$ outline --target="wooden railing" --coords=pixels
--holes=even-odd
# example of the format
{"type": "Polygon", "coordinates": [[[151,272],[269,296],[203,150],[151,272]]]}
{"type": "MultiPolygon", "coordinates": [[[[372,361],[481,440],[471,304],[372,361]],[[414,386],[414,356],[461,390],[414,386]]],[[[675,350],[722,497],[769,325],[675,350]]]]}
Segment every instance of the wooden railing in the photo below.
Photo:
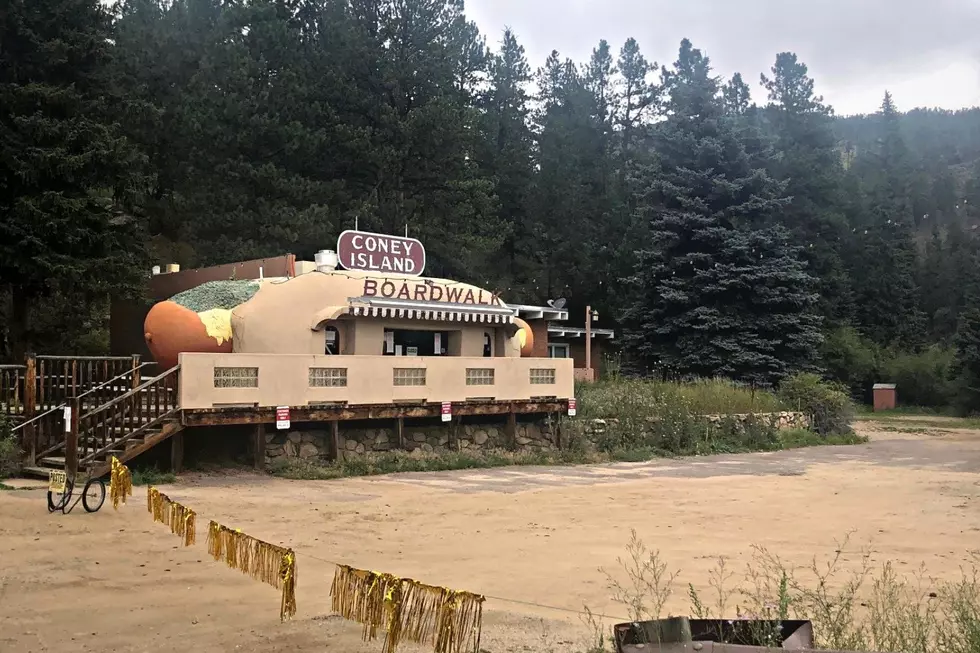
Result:
{"type": "Polygon", "coordinates": [[[76,473],[79,467],[87,467],[97,463],[108,453],[117,450],[124,451],[127,441],[143,435],[178,412],[178,389],[179,365],[141,384],[129,392],[92,409],[86,410],[80,397],[71,398],[70,422],[67,435],[65,453],[65,465],[69,473],[76,473]]]}
{"type": "Polygon", "coordinates": [[[17,421],[23,418],[25,412],[24,395],[24,381],[26,366],[22,365],[0,365],[0,414],[17,421]]]}
{"type": "MultiPolygon", "coordinates": [[[[65,408],[71,404],[71,398],[61,403],[15,426],[13,432],[26,456],[29,465],[35,464],[36,460],[65,448],[66,439],[65,408]]],[[[139,380],[144,372],[155,363],[142,363],[134,369],[129,369],[79,394],[76,398],[83,411],[97,408],[123,393],[130,391],[134,380],[139,380]]]]}
{"type": "MultiPolygon", "coordinates": [[[[118,383],[114,394],[118,395],[140,385],[140,377],[137,372],[140,367],[140,355],[120,357],[54,356],[38,355],[33,358],[35,373],[34,389],[36,411],[43,412],[55,406],[63,404],[72,397],[76,397],[96,387],[105,387],[106,382],[113,379],[119,379],[129,383],[118,383]],[[128,372],[133,372],[132,378],[122,379],[128,372]]],[[[27,361],[28,375],[26,385],[29,392],[31,386],[30,371],[32,360],[29,356],[27,361]]]]}

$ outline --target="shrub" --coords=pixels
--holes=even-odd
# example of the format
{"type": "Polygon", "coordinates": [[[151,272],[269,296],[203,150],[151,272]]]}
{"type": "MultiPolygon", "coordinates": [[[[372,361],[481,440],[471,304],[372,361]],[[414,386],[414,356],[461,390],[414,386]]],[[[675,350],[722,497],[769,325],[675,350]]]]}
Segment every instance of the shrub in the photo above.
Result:
{"type": "Polygon", "coordinates": [[[822,435],[851,433],[850,423],[854,414],[854,406],[846,390],[838,385],[824,380],[815,374],[801,373],[784,380],[779,389],[779,396],[790,408],[807,414],[811,420],[811,428],[822,435]]]}
{"type": "Polygon", "coordinates": [[[885,362],[880,377],[881,382],[895,383],[898,387],[898,397],[903,405],[931,407],[935,408],[949,406],[955,397],[955,389],[953,368],[955,352],[952,348],[934,345],[918,353],[904,352],[896,352],[885,362]]]}
{"type": "Polygon", "coordinates": [[[886,355],[876,344],[864,337],[854,327],[843,327],[829,332],[825,337],[821,352],[822,362],[829,376],[847,386],[852,397],[861,401],[870,400],[870,391],[873,384],[878,381],[886,355]]]}
{"type": "Polygon", "coordinates": [[[12,426],[10,420],[4,415],[0,415],[0,479],[9,477],[19,473],[22,463],[22,453],[12,432],[12,426]]]}

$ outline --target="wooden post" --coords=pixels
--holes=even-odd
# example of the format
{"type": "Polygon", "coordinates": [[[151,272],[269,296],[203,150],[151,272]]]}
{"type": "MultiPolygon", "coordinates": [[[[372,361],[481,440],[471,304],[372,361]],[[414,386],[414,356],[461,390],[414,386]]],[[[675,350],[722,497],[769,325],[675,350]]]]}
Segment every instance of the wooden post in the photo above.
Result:
{"type": "Polygon", "coordinates": [[[141,363],[141,355],[135,353],[132,357],[131,389],[137,388],[141,383],[140,365],[141,363]]]}
{"type": "Polygon", "coordinates": [[[265,429],[263,423],[255,424],[253,439],[253,463],[255,471],[260,471],[264,470],[265,462],[265,429]]]}
{"type": "Polygon", "coordinates": [[[78,468],[78,447],[79,419],[81,408],[81,401],[76,397],[72,397],[68,403],[71,413],[68,421],[66,425],[65,456],[65,470],[70,480],[74,480],[77,474],[78,468]]]}
{"type": "MultiPolygon", "coordinates": [[[[30,420],[36,416],[36,398],[37,379],[36,370],[36,358],[34,354],[27,354],[25,362],[24,388],[23,392],[24,402],[24,420],[30,420]]],[[[36,465],[37,441],[37,426],[34,422],[25,427],[24,441],[21,446],[27,451],[28,463],[31,467],[36,465]]]]}
{"type": "Polygon", "coordinates": [[[171,459],[172,471],[176,474],[182,473],[184,460],[184,444],[183,431],[181,430],[174,434],[171,438],[171,459]]]}
{"type": "Polygon", "coordinates": [[[585,366],[586,370],[585,374],[587,380],[591,380],[591,368],[591,329],[592,313],[591,306],[586,306],[585,331],[585,366]]]}
{"type": "Polygon", "coordinates": [[[404,417],[398,417],[396,421],[396,448],[399,450],[404,450],[405,446],[404,431],[404,417]]]}
{"type": "Polygon", "coordinates": [[[509,448],[516,449],[517,447],[517,435],[516,413],[513,405],[511,405],[509,410],[507,423],[505,428],[505,432],[509,448]]]}
{"type": "Polygon", "coordinates": [[[331,459],[335,462],[339,461],[340,457],[339,442],[339,420],[332,420],[331,423],[330,451],[331,459]]]}

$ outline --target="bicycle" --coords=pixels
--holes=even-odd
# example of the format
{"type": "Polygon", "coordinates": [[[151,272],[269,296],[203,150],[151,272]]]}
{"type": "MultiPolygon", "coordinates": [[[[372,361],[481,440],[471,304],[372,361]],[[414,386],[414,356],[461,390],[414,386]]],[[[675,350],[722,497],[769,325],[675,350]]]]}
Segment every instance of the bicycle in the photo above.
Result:
{"type": "Polygon", "coordinates": [[[47,503],[49,514],[59,511],[63,514],[68,514],[81,502],[86,512],[93,513],[101,509],[105,501],[106,495],[105,481],[101,478],[88,478],[83,487],[81,495],[69,506],[74,492],[76,477],[69,478],[66,471],[54,470],[49,473],[49,486],[47,494],[47,503]]]}

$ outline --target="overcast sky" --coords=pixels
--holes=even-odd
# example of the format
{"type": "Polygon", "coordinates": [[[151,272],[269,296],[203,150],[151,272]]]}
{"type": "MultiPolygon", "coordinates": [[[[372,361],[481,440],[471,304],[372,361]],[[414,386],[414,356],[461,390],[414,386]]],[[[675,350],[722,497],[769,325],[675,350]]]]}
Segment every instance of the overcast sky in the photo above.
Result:
{"type": "Polygon", "coordinates": [[[653,0],[466,0],[466,12],[495,47],[505,26],[512,27],[527,53],[532,69],[540,67],[553,48],[576,61],[586,61],[599,39],[606,38],[616,54],[627,37],[635,37],[646,57],[661,64],[674,62],[680,40],[686,36],[709,56],[717,74],[727,77],[738,70],[751,85],[755,101],[765,102],[764,91],[757,85],[761,71],[768,73],[778,51],[794,51],[809,68],[817,89],[839,114],[875,112],[886,89],[891,91],[900,110],[922,106],[955,109],[980,105],[980,0],[653,0]]]}

